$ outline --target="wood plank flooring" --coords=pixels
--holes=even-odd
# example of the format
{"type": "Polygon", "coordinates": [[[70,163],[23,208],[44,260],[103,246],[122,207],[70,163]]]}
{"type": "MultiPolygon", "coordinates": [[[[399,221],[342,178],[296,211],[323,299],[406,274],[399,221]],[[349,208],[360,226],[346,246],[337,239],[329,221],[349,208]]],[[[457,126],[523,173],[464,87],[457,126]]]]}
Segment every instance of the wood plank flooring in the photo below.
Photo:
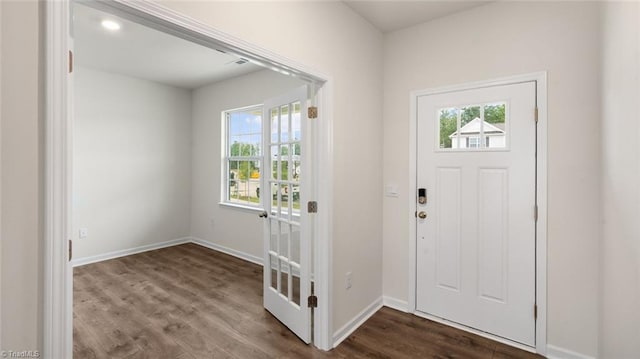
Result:
{"type": "Polygon", "coordinates": [[[405,313],[383,308],[340,345],[330,352],[324,352],[304,344],[262,307],[262,267],[194,244],[185,244],[74,268],[74,358],[169,358],[173,359],[230,358],[530,358],[540,357],[481,337],[405,313]]]}

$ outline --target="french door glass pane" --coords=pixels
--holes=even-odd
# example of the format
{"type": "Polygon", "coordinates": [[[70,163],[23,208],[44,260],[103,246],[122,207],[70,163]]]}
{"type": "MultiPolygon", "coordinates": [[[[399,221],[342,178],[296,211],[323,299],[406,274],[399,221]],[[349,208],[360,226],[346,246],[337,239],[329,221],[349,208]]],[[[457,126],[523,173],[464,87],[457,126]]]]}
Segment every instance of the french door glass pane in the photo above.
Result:
{"type": "Polygon", "coordinates": [[[292,282],[292,286],[291,290],[292,294],[292,301],[299,306],[300,306],[300,284],[299,269],[296,273],[295,269],[293,272],[292,282]]]}
{"type": "Polygon", "coordinates": [[[290,139],[289,133],[290,117],[289,105],[285,105],[280,107],[281,116],[280,119],[280,141],[283,142],[288,142],[290,139]]]}
{"type": "Polygon", "coordinates": [[[301,165],[300,160],[295,160],[295,158],[292,162],[292,179],[294,182],[298,182],[300,181],[301,169],[301,165]]]}
{"type": "Polygon", "coordinates": [[[284,257],[289,258],[289,226],[285,223],[281,223],[281,231],[279,247],[280,250],[278,252],[281,257],[284,257]]]}
{"type": "Polygon", "coordinates": [[[281,284],[280,293],[283,295],[288,298],[289,298],[289,278],[290,268],[287,262],[283,261],[281,261],[281,279],[280,286],[281,284]]]}
{"type": "Polygon", "coordinates": [[[297,102],[292,105],[293,109],[291,119],[291,123],[292,141],[300,141],[301,137],[301,106],[300,102],[297,102]]]}
{"type": "Polygon", "coordinates": [[[277,179],[278,167],[278,146],[270,146],[271,150],[270,151],[271,174],[271,179],[277,179]]]}
{"type": "Polygon", "coordinates": [[[273,108],[275,109],[271,109],[270,113],[271,133],[271,143],[275,143],[279,142],[279,130],[278,132],[279,124],[279,117],[278,108],[273,108]]]}
{"type": "Polygon", "coordinates": [[[289,151],[288,146],[289,145],[281,145],[280,148],[279,153],[278,160],[280,167],[281,170],[279,175],[278,180],[287,180],[288,178],[288,164],[287,160],[289,151]]]}
{"type": "Polygon", "coordinates": [[[292,225],[291,228],[290,237],[291,245],[290,249],[291,253],[290,258],[291,261],[300,264],[300,231],[298,225],[292,225]]]}
{"type": "Polygon", "coordinates": [[[280,222],[276,220],[272,219],[270,221],[270,246],[269,250],[274,252],[277,253],[278,249],[278,240],[279,228],[280,222]]]}
{"type": "Polygon", "coordinates": [[[271,274],[270,276],[271,280],[270,287],[277,291],[278,289],[278,275],[277,271],[278,265],[278,259],[270,254],[270,259],[271,267],[270,269],[271,274]]]}

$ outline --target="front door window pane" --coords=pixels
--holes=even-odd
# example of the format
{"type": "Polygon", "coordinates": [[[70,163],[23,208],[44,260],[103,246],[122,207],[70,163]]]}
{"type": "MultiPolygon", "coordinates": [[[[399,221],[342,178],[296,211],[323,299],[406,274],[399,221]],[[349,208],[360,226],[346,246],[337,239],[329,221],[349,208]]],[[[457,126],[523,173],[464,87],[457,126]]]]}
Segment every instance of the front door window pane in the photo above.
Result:
{"type": "Polygon", "coordinates": [[[478,150],[507,148],[508,143],[507,122],[507,102],[496,102],[477,105],[466,105],[438,109],[438,140],[437,150],[478,151],[478,150]]]}
{"type": "Polygon", "coordinates": [[[487,148],[505,148],[507,143],[506,114],[506,102],[499,102],[501,103],[485,104],[484,107],[484,114],[485,122],[484,129],[485,143],[487,148]]]}

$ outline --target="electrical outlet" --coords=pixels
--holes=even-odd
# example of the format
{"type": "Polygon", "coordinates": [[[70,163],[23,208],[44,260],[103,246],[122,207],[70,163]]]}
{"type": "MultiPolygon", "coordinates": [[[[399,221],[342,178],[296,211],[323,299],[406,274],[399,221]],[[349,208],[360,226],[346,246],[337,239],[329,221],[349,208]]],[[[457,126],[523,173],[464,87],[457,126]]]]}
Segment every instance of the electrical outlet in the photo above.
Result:
{"type": "Polygon", "coordinates": [[[79,238],[81,239],[83,239],[87,238],[88,234],[88,229],[86,228],[80,228],[79,231],[79,238]]]}
{"type": "Polygon", "coordinates": [[[345,287],[347,290],[351,288],[352,286],[352,272],[347,272],[346,275],[345,287]]]}

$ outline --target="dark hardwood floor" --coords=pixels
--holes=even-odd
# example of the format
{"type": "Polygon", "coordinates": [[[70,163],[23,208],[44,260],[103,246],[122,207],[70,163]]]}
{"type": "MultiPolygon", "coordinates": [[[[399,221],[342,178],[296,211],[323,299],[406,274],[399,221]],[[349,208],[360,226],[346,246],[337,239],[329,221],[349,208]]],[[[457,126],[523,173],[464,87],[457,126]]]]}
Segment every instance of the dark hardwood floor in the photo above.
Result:
{"type": "Polygon", "coordinates": [[[379,311],[337,348],[329,352],[323,352],[304,344],[262,307],[262,267],[194,244],[186,244],[74,268],[74,358],[321,358],[536,358],[540,357],[493,341],[408,314],[385,308],[379,311]]]}

